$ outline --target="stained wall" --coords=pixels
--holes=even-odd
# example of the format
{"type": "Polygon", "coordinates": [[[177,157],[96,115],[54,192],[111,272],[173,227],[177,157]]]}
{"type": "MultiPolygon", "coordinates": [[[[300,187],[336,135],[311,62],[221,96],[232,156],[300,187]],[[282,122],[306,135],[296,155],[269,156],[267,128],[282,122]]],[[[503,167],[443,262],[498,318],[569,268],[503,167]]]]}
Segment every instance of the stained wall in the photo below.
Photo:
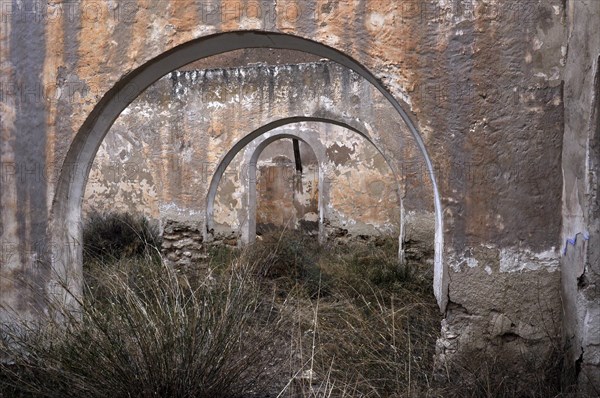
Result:
{"type": "MultiPolygon", "coordinates": [[[[410,133],[434,168],[438,238],[435,290],[445,318],[438,350],[441,359],[484,347],[507,356],[500,359],[509,363],[524,354],[543,358],[555,333],[546,334],[546,319],[560,319],[560,266],[565,206],[562,191],[585,193],[585,189],[568,189],[571,172],[563,160],[564,117],[578,110],[563,105],[563,74],[567,58],[566,20],[577,10],[576,25],[595,14],[584,11],[591,2],[581,1],[566,10],[564,0],[527,1],[471,0],[424,0],[383,2],[378,0],[320,1],[139,1],[123,2],[9,2],[1,9],[0,72],[2,79],[0,160],[5,170],[0,189],[2,264],[0,271],[0,303],[26,315],[44,308],[44,298],[60,292],[54,276],[70,273],[76,291],[81,259],[75,247],[80,233],[79,203],[94,153],[115,116],[161,73],[183,66],[176,60],[242,46],[280,46],[319,52],[352,65],[387,94],[396,111],[406,111],[414,126],[410,133]],[[236,31],[229,36],[211,36],[236,31]]],[[[166,210],[174,217],[197,217],[196,192],[190,190],[166,210]]],[[[358,109],[346,122],[366,127],[362,119],[368,95],[339,97],[345,109],[358,109]]],[[[280,116],[291,102],[269,98],[269,91],[256,91],[264,96],[258,102],[280,116]]],[[[255,121],[238,103],[236,114],[219,115],[218,109],[211,110],[210,120],[255,121]]],[[[179,158],[168,154],[169,143],[158,141],[150,150],[158,150],[163,167],[177,166],[179,158]]],[[[195,167],[169,182],[165,191],[199,178],[195,167]]],[[[396,128],[377,138],[386,150],[397,151],[396,128]]],[[[594,41],[596,31],[583,24],[582,30],[569,45],[594,41]]],[[[316,107],[301,95],[296,97],[307,114],[316,107]]],[[[224,141],[207,151],[208,160],[229,142],[224,141]]],[[[571,147],[576,154],[586,153],[585,146],[571,147]]],[[[207,96],[206,105],[222,94],[207,96]]],[[[174,80],[188,77],[175,73],[174,80]]],[[[326,106],[320,116],[329,115],[326,106]]]]}
{"type": "MultiPolygon", "coordinates": [[[[346,128],[328,123],[309,122],[290,124],[287,129],[311,129],[326,148],[327,163],[324,173],[329,192],[326,221],[329,228],[354,235],[399,234],[400,200],[411,214],[430,216],[433,212],[433,192],[420,154],[383,98],[356,74],[330,61],[285,65],[260,65],[199,70],[188,68],[165,77],[149,88],[121,114],[102,143],[92,167],[84,198],[84,211],[133,211],[163,222],[176,221],[202,230],[206,225],[204,218],[209,182],[223,155],[235,142],[265,122],[279,116],[292,116],[306,112],[301,106],[314,106],[314,114],[358,116],[356,125],[382,136],[396,129],[401,143],[388,153],[396,153],[395,162],[398,180],[383,155],[361,135],[346,128]],[[359,106],[358,96],[369,97],[369,104],[359,106]]],[[[240,180],[244,174],[241,150],[225,173],[215,200],[215,225],[218,234],[229,236],[239,230],[246,204],[242,199],[244,187],[240,180]]],[[[283,220],[283,213],[311,213],[301,209],[317,199],[318,166],[314,165],[304,173],[300,193],[305,197],[295,203],[266,195],[267,181],[259,178],[261,205],[275,207],[265,201],[274,200],[288,207],[270,213],[283,220]]],[[[292,161],[291,144],[278,151],[271,148],[274,143],[265,149],[259,165],[265,178],[271,173],[280,174],[275,182],[284,183],[292,168],[268,166],[278,155],[292,161]]],[[[257,214],[259,223],[270,223],[268,212],[264,209],[257,214]]],[[[316,161],[305,153],[307,167],[316,161]]],[[[317,222],[312,215],[308,214],[304,222],[317,222]]],[[[418,216],[412,219],[418,229],[418,216]]]]}
{"type": "Polygon", "coordinates": [[[568,358],[567,365],[578,378],[581,390],[587,392],[592,396],[600,392],[600,216],[599,195],[600,151],[600,33],[600,3],[593,1],[568,1],[568,33],[569,47],[565,76],[565,128],[563,146],[562,169],[564,175],[561,242],[562,248],[562,291],[564,314],[563,325],[568,358]]]}

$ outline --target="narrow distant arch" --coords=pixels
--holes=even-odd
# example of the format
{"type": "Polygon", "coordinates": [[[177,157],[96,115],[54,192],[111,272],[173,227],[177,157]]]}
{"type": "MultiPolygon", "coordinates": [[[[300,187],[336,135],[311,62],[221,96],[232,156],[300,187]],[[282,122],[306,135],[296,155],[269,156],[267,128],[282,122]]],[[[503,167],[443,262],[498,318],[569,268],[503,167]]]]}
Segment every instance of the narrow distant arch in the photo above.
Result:
{"type": "Polygon", "coordinates": [[[192,40],[167,51],[127,74],[107,91],[89,115],[77,133],[68,151],[58,179],[51,212],[51,230],[53,242],[53,266],[55,273],[62,276],[70,289],[76,292],[81,290],[82,271],[81,226],[81,206],[89,171],[101,142],[120,113],[140,94],[149,86],[164,75],[185,65],[202,58],[244,48],[269,48],[297,50],[328,58],[345,66],[359,74],[379,90],[396,110],[409,129],[425,161],[432,183],[436,221],[434,275],[434,292],[441,310],[445,311],[448,300],[448,283],[447,268],[443,262],[443,224],[441,200],[432,163],[417,128],[399,102],[368,69],[344,53],[318,42],[297,36],[281,33],[258,31],[234,31],[206,36],[192,40]]]}
{"type": "MultiPolygon", "coordinates": [[[[328,203],[328,191],[325,187],[324,180],[324,169],[327,156],[322,143],[305,134],[299,133],[294,130],[284,130],[275,129],[263,133],[241,148],[237,145],[229,151],[235,151],[232,157],[224,156],[220,164],[235,156],[244,150],[244,158],[242,163],[240,179],[245,189],[244,204],[247,211],[244,222],[240,222],[241,234],[241,244],[246,245],[254,242],[256,233],[256,165],[261,154],[268,145],[275,141],[286,138],[297,139],[308,145],[316,156],[319,167],[318,185],[319,233],[319,241],[323,242],[327,238],[324,226],[325,210],[328,203]]],[[[208,235],[214,227],[214,206],[217,190],[227,166],[216,168],[221,172],[213,174],[206,200],[206,231],[208,235]]]]}
{"type": "MultiPolygon", "coordinates": [[[[326,159],[326,153],[324,147],[321,142],[314,140],[310,137],[290,131],[275,131],[265,133],[257,139],[265,138],[253,148],[248,148],[254,141],[244,149],[250,150],[244,160],[244,167],[242,169],[246,176],[244,183],[246,187],[247,215],[246,225],[242,226],[242,232],[241,236],[243,244],[249,244],[255,242],[256,232],[257,193],[256,190],[256,165],[261,154],[268,145],[278,140],[286,138],[296,139],[302,141],[312,150],[316,157],[319,165],[318,186],[318,225],[319,241],[323,243],[326,239],[326,232],[324,226],[325,212],[328,202],[328,192],[324,186],[324,170],[326,159]]],[[[214,204],[214,198],[212,200],[214,204]]]]}

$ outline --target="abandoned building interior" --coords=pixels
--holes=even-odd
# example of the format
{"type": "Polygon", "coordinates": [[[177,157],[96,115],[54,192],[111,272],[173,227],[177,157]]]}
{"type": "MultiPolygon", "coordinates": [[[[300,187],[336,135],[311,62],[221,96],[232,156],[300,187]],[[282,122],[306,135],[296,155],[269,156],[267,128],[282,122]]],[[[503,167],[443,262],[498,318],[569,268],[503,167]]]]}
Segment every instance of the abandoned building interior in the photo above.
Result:
{"type": "Polygon", "coordinates": [[[296,230],[324,243],[392,237],[398,244],[398,265],[405,263],[407,247],[416,246],[431,254],[425,259],[441,319],[435,352],[437,365],[485,349],[517,373],[534,363],[523,358],[547,358],[557,338],[564,350],[564,368],[571,369],[581,397],[600,392],[600,0],[525,0],[271,1],[167,0],[116,3],[83,1],[66,11],[64,3],[52,2],[52,14],[31,21],[39,9],[14,1],[2,11],[0,46],[1,191],[0,321],[8,326],[16,315],[31,319],[44,307],[42,297],[58,297],[66,304],[76,306],[70,292],[82,291],[82,222],[92,213],[127,212],[143,215],[160,230],[162,260],[181,268],[203,260],[209,246],[248,247],[273,231],[296,230]]]}

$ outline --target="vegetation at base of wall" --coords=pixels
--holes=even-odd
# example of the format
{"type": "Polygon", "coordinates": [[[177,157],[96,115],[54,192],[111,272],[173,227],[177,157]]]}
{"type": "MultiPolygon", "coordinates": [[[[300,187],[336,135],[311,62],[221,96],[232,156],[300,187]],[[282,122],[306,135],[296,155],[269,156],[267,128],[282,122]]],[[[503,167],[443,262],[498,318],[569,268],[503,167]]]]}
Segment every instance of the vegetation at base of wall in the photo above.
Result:
{"type": "MultiPolygon", "coordinates": [[[[441,319],[431,289],[431,267],[415,261],[401,267],[397,260],[397,238],[382,238],[321,246],[312,238],[290,231],[264,236],[262,241],[242,251],[220,246],[209,248],[208,264],[197,264],[202,271],[170,268],[156,255],[158,248],[142,238],[143,250],[86,258],[84,295],[76,312],[50,302],[36,325],[26,321],[1,330],[0,348],[0,397],[251,397],[561,397],[557,362],[549,361],[547,369],[535,369],[536,373],[515,380],[505,377],[510,372],[484,353],[475,353],[465,361],[455,364],[462,373],[434,374],[433,357],[441,319]]],[[[94,229],[110,230],[114,218],[109,217],[110,224],[102,228],[95,219],[94,229]]]]}
{"type": "Polygon", "coordinates": [[[293,310],[293,326],[289,331],[289,350],[291,358],[290,382],[281,396],[360,396],[371,397],[399,395],[418,396],[428,388],[431,380],[432,362],[440,321],[439,310],[432,295],[430,270],[414,268],[412,272],[399,265],[397,239],[385,238],[342,244],[319,245],[316,240],[298,233],[285,232],[266,237],[241,255],[255,259],[260,276],[269,279],[275,290],[293,310]]]}
{"type": "Polygon", "coordinates": [[[441,318],[432,290],[432,269],[428,262],[411,261],[403,267],[398,264],[398,243],[395,237],[376,238],[364,241],[356,240],[346,244],[330,243],[323,246],[303,235],[289,232],[266,237],[250,249],[250,255],[262,259],[263,263],[256,269],[265,270],[289,291],[294,289],[294,294],[285,298],[296,308],[289,350],[297,357],[293,367],[296,371],[285,396],[318,397],[435,397],[453,398],[569,397],[561,383],[561,350],[558,345],[544,359],[523,357],[523,361],[531,360],[530,371],[518,375],[496,358],[483,351],[455,359],[449,367],[458,371],[450,373],[434,367],[434,356],[441,318]]]}
{"type": "Polygon", "coordinates": [[[124,257],[144,256],[150,253],[155,253],[160,246],[160,239],[158,226],[149,221],[146,217],[126,212],[122,213],[113,212],[109,213],[104,213],[92,210],[87,216],[84,222],[83,235],[83,250],[84,260],[114,261],[124,257]]]}
{"type": "Polygon", "coordinates": [[[539,358],[527,358],[524,354],[522,359],[525,371],[515,377],[515,372],[498,358],[483,351],[464,353],[463,357],[454,360],[450,367],[450,373],[446,375],[448,381],[446,386],[437,388],[438,395],[449,398],[501,398],[524,397],[532,398],[563,397],[569,397],[588,398],[584,395],[576,395],[570,384],[561,382],[561,350],[557,348],[550,353],[544,362],[540,363],[539,358]]]}

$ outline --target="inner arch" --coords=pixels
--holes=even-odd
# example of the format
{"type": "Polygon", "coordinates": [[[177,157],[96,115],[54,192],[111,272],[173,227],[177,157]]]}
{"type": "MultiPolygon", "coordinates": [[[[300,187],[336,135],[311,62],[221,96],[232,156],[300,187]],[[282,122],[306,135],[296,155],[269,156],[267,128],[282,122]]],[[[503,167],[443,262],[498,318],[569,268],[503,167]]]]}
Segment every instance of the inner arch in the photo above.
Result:
{"type": "MultiPolygon", "coordinates": [[[[291,132],[275,132],[272,134],[266,133],[267,137],[255,147],[249,157],[248,162],[244,161],[244,164],[248,164],[246,184],[248,188],[248,207],[248,216],[247,225],[242,231],[242,235],[243,241],[250,243],[254,241],[256,236],[258,207],[257,194],[257,166],[259,158],[265,149],[271,144],[279,140],[287,138],[300,140],[309,147],[317,159],[319,173],[318,184],[318,203],[317,205],[319,217],[319,240],[324,242],[325,236],[325,232],[323,226],[325,198],[324,197],[325,191],[323,187],[323,168],[326,154],[323,146],[317,146],[312,140],[303,138],[298,134],[291,132]]],[[[211,202],[214,204],[214,197],[211,202]]]]}
{"type": "MultiPolygon", "coordinates": [[[[212,228],[214,205],[214,200],[216,196],[219,184],[226,170],[237,154],[258,137],[280,127],[301,122],[321,122],[336,125],[352,131],[360,135],[376,148],[378,152],[382,155],[394,175],[396,186],[399,186],[399,182],[397,172],[388,158],[385,153],[371,138],[369,134],[343,121],[330,118],[299,116],[283,118],[271,122],[251,132],[238,141],[234,145],[226,154],[222,156],[212,177],[207,194],[206,205],[206,222],[208,231],[212,228]]],[[[276,134],[280,138],[299,138],[291,134],[276,134]]]]}
{"type": "MultiPolygon", "coordinates": [[[[323,172],[323,165],[326,160],[325,149],[313,142],[309,142],[299,135],[292,132],[275,130],[281,127],[298,123],[299,120],[304,122],[308,121],[326,123],[343,127],[358,134],[374,147],[383,157],[393,176],[399,206],[402,212],[402,196],[400,190],[400,181],[397,172],[383,150],[373,141],[368,133],[337,119],[327,118],[305,117],[296,116],[276,120],[253,131],[241,139],[221,158],[211,179],[206,199],[206,220],[205,241],[209,238],[210,231],[214,229],[214,206],[219,185],[227,169],[236,156],[255,140],[262,136],[267,136],[253,151],[249,160],[251,165],[256,163],[261,153],[270,143],[283,138],[294,138],[303,141],[311,147],[319,162],[319,173],[323,172]]],[[[403,244],[403,223],[400,221],[399,245],[399,258],[404,259],[403,244]]],[[[243,241],[247,243],[252,241],[251,237],[255,230],[254,226],[242,230],[250,236],[243,237],[243,241]]],[[[319,210],[320,230],[323,226],[322,223],[324,214],[323,201],[320,199],[319,210]]],[[[319,235],[321,240],[325,240],[325,232],[321,229],[319,235]]],[[[255,213],[248,215],[249,222],[254,221],[255,213]]],[[[319,185],[319,192],[324,193],[323,186],[319,185]]],[[[256,210],[252,206],[248,206],[248,210],[256,210]]],[[[253,176],[249,174],[247,178],[252,179],[253,176]]],[[[255,169],[247,170],[256,173],[255,169]]],[[[400,215],[400,220],[404,217],[400,215]]],[[[252,194],[251,190],[248,194],[252,194]]]]}

